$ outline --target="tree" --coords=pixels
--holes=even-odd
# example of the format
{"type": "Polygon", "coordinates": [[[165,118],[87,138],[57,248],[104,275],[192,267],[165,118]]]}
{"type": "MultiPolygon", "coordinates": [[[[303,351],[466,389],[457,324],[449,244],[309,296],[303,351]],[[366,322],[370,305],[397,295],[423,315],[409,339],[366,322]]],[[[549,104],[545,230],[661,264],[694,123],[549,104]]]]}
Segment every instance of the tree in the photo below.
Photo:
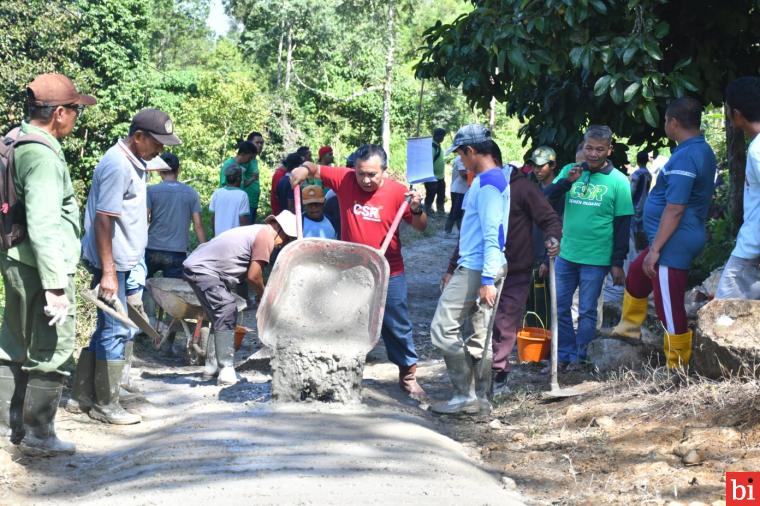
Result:
{"type": "Polygon", "coordinates": [[[740,75],[757,73],[760,62],[760,35],[755,28],[760,22],[760,3],[756,0],[737,0],[733,2],[645,0],[485,0],[472,2],[474,10],[447,24],[438,22],[424,34],[425,44],[416,70],[418,77],[439,79],[448,86],[461,88],[471,104],[485,110],[492,97],[505,104],[508,114],[518,116],[526,122],[520,133],[526,143],[555,145],[569,158],[579,140],[583,127],[591,122],[608,124],[618,136],[629,138],[631,144],[656,146],[663,143],[662,113],[669,100],[687,94],[694,96],[706,104],[721,104],[723,90],[728,81],[740,75]]]}

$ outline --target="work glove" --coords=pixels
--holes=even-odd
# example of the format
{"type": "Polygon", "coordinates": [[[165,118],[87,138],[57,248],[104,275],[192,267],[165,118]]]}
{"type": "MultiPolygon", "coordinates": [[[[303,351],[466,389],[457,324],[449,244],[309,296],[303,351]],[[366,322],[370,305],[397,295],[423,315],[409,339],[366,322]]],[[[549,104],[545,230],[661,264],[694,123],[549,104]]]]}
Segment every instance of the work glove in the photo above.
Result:
{"type": "Polygon", "coordinates": [[[49,326],[62,325],[67,317],[69,308],[69,302],[67,297],[62,289],[57,290],[45,290],[45,296],[46,304],[43,309],[45,315],[52,318],[49,322],[49,326]]]}

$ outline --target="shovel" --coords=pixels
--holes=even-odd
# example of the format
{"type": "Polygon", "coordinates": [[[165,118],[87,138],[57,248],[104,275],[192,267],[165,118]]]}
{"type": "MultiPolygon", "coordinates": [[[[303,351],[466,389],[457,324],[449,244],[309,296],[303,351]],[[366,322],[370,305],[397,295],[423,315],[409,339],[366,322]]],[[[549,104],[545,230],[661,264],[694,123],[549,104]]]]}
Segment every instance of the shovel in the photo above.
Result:
{"type": "Polygon", "coordinates": [[[561,388],[558,382],[558,336],[557,305],[555,268],[555,258],[550,256],[549,260],[550,282],[551,323],[552,338],[551,343],[551,374],[550,391],[545,393],[546,397],[558,399],[577,396],[583,393],[573,388],[561,388]]]}
{"type": "Polygon", "coordinates": [[[110,316],[115,318],[125,325],[131,328],[139,328],[136,324],[131,321],[120,301],[116,298],[111,302],[107,302],[98,297],[99,289],[99,285],[91,289],[86,289],[79,291],[83,298],[94,304],[100,309],[110,316]]]}

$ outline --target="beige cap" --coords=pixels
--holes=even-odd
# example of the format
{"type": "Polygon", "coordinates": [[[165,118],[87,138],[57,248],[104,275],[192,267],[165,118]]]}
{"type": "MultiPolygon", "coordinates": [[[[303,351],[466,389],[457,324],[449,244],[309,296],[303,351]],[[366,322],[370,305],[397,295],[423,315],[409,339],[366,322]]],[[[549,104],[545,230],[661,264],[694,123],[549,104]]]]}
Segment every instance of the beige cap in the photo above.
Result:
{"type": "Polygon", "coordinates": [[[282,210],[277,216],[271,215],[265,218],[264,222],[267,223],[274,221],[279,224],[285,234],[290,237],[297,237],[297,227],[295,214],[288,210],[282,210]]]}

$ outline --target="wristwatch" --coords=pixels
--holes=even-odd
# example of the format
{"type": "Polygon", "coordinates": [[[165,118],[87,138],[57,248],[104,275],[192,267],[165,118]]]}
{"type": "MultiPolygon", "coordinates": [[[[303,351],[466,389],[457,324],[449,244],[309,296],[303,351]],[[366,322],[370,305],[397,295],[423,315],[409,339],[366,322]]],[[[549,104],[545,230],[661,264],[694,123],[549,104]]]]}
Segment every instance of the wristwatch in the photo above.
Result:
{"type": "Polygon", "coordinates": [[[424,210],[423,206],[419,206],[418,210],[416,211],[412,209],[411,212],[412,215],[418,216],[423,214],[424,210]]]}

